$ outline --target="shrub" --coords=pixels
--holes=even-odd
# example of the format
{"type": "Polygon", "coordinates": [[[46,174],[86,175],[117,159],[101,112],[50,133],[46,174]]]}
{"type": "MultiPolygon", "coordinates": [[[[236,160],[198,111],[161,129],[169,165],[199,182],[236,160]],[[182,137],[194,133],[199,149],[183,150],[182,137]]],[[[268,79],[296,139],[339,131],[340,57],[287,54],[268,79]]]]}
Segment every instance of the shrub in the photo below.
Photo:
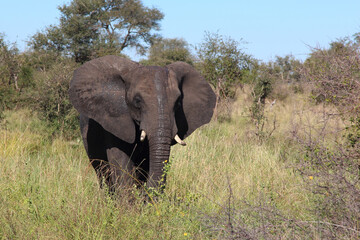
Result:
{"type": "Polygon", "coordinates": [[[250,116],[252,121],[255,125],[256,129],[255,133],[259,140],[261,141],[272,134],[272,131],[268,133],[264,131],[264,127],[267,120],[264,110],[265,110],[265,101],[272,91],[273,87],[272,86],[274,81],[271,76],[266,70],[265,72],[263,66],[261,72],[260,70],[258,75],[255,79],[254,86],[252,94],[252,98],[253,102],[250,108],[250,116]]]}
{"type": "Polygon", "coordinates": [[[306,60],[302,69],[301,70],[303,80],[315,85],[314,93],[315,97],[321,94],[325,96],[327,102],[331,103],[338,107],[339,111],[343,114],[358,114],[360,103],[360,97],[358,93],[360,92],[360,47],[359,43],[348,38],[347,38],[331,43],[330,49],[314,49],[310,57],[306,60]]]}
{"type": "Polygon", "coordinates": [[[71,138],[78,135],[78,131],[73,131],[78,129],[78,115],[77,113],[71,104],[68,97],[68,91],[69,85],[73,72],[77,65],[71,61],[62,61],[56,64],[55,64],[47,71],[37,72],[36,79],[36,86],[33,92],[29,92],[32,103],[33,109],[38,111],[40,113],[40,117],[48,123],[52,134],[61,135],[68,138],[71,138]]]}
{"type": "Polygon", "coordinates": [[[162,38],[156,40],[152,45],[149,50],[149,55],[147,60],[142,60],[140,63],[144,65],[148,65],[163,66],[170,64],[177,61],[181,61],[186,62],[193,65],[193,57],[190,52],[189,48],[189,44],[183,39],[175,38],[169,39],[171,38],[162,38]]]}
{"type": "Polygon", "coordinates": [[[307,125],[307,129],[301,138],[299,133],[295,132],[294,136],[300,145],[300,155],[297,169],[303,176],[310,191],[316,195],[314,212],[317,217],[318,229],[322,237],[328,239],[358,239],[360,235],[360,183],[359,179],[360,173],[360,120],[360,114],[359,110],[360,102],[359,92],[360,88],[360,50],[358,42],[347,39],[343,39],[332,43],[330,49],[314,49],[309,59],[306,60],[302,69],[302,78],[315,86],[313,93],[317,102],[322,100],[336,107],[337,111],[335,114],[324,111],[322,120],[324,124],[321,131],[316,131],[312,125],[307,125]],[[329,118],[340,117],[346,126],[341,135],[337,140],[326,138],[325,133],[330,126],[326,125],[329,118]]]}
{"type": "MultiPolygon", "coordinates": [[[[347,141],[344,143],[335,143],[333,147],[327,143],[317,140],[308,132],[308,138],[304,138],[296,137],[302,147],[300,151],[304,151],[299,160],[297,169],[302,175],[310,191],[316,195],[314,211],[317,220],[321,226],[318,230],[324,238],[330,239],[356,239],[360,237],[360,192],[359,171],[360,145],[358,142],[350,147],[347,141]]],[[[319,136],[320,140],[323,137],[319,136]]]]}
{"type": "Polygon", "coordinates": [[[244,76],[248,77],[248,73],[253,63],[251,56],[246,54],[241,47],[242,42],[236,41],[230,38],[227,38],[217,33],[212,33],[206,32],[204,42],[196,47],[198,60],[197,67],[206,80],[210,83],[215,90],[215,92],[217,99],[214,114],[215,118],[217,118],[218,112],[218,105],[222,99],[234,99],[235,97],[236,90],[244,81],[244,76]]]}
{"type": "Polygon", "coordinates": [[[197,55],[200,61],[198,66],[202,74],[205,78],[215,89],[220,98],[234,97],[236,85],[239,85],[245,73],[250,70],[250,65],[252,64],[251,57],[244,52],[241,47],[242,42],[236,41],[230,38],[225,37],[216,33],[212,33],[206,32],[204,42],[197,47],[197,55]]]}

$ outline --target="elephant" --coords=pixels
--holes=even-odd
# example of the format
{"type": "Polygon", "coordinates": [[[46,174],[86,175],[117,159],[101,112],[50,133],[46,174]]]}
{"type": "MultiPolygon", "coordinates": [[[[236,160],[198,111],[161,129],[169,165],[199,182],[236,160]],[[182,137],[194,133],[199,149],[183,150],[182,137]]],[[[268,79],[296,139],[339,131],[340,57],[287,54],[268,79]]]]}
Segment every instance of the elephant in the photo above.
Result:
{"type": "Polygon", "coordinates": [[[113,192],[120,188],[129,189],[135,185],[157,189],[165,184],[164,167],[169,158],[171,145],[177,144],[186,145],[184,141],[194,130],[210,121],[212,117],[216,99],[211,87],[198,71],[188,64],[183,62],[175,62],[164,67],[154,66],[144,66],[138,63],[122,57],[109,55],[91,60],[85,63],[74,71],[69,88],[69,97],[72,104],[80,115],[80,128],[84,146],[87,154],[100,182],[100,187],[106,186],[113,192]]]}

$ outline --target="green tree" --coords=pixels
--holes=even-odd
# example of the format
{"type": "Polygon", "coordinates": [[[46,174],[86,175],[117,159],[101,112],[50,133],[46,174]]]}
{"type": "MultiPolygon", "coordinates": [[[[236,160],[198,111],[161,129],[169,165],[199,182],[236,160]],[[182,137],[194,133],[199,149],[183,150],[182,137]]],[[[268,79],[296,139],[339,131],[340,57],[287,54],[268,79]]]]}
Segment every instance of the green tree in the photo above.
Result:
{"type": "Polygon", "coordinates": [[[296,82],[300,80],[300,75],[299,70],[302,64],[299,60],[295,59],[294,56],[290,55],[283,56],[285,57],[276,56],[276,60],[273,64],[273,68],[280,79],[284,82],[293,83],[291,82],[296,82]]]}
{"type": "Polygon", "coordinates": [[[33,36],[30,43],[34,50],[49,50],[61,53],[64,56],[70,56],[74,58],[76,62],[82,63],[96,57],[109,54],[120,54],[122,50],[128,47],[135,47],[141,54],[145,53],[148,45],[159,36],[151,31],[160,29],[159,22],[164,16],[158,9],[145,7],[140,0],[74,0],[69,4],[58,7],[61,13],[60,22],[59,26],[50,26],[43,32],[38,33],[33,36]]]}
{"type": "Polygon", "coordinates": [[[243,43],[221,35],[214,33],[205,32],[204,42],[202,43],[196,48],[197,52],[197,56],[199,60],[198,67],[205,78],[214,88],[217,96],[217,103],[215,109],[215,117],[218,104],[221,99],[230,98],[234,98],[236,87],[244,81],[244,77],[247,75],[251,68],[252,63],[252,59],[249,55],[245,53],[241,47],[243,43]]]}
{"type": "Polygon", "coordinates": [[[34,86],[33,77],[33,68],[29,64],[29,60],[27,55],[23,53],[20,53],[16,45],[17,44],[10,44],[5,41],[5,36],[0,33],[0,98],[1,110],[12,107],[20,100],[21,96],[20,92],[25,88],[34,86]]]}
{"type": "Polygon", "coordinates": [[[140,61],[143,65],[153,65],[164,66],[177,61],[181,61],[186,62],[192,65],[193,63],[193,57],[190,52],[188,43],[183,39],[176,38],[168,39],[167,38],[163,39],[160,38],[154,42],[151,46],[149,50],[149,55],[147,60],[140,61]]]}
{"type": "Polygon", "coordinates": [[[227,38],[217,33],[212,33],[206,32],[204,42],[197,47],[197,55],[199,59],[199,63],[198,65],[203,75],[216,90],[218,92],[218,96],[223,98],[230,97],[234,97],[235,92],[234,89],[242,80],[242,78],[250,68],[251,64],[251,57],[244,52],[241,47],[242,42],[236,41],[230,38],[227,38]]]}
{"type": "Polygon", "coordinates": [[[13,86],[14,89],[18,90],[19,88],[17,82],[18,76],[21,68],[20,63],[16,60],[18,59],[19,51],[15,44],[11,45],[6,43],[4,36],[0,36],[0,70],[1,82],[4,87],[4,85],[13,86]]]}
{"type": "Polygon", "coordinates": [[[26,107],[30,107],[31,109],[39,114],[40,119],[44,121],[47,125],[48,134],[53,135],[61,135],[68,138],[76,136],[78,132],[73,130],[78,129],[78,115],[69,100],[68,93],[69,84],[74,71],[78,65],[73,60],[67,59],[61,59],[54,64],[49,68],[43,71],[37,71],[33,74],[36,79],[35,85],[28,91],[24,93],[26,107]]]}
{"type": "Polygon", "coordinates": [[[39,32],[32,36],[29,43],[32,48],[37,51],[44,50],[48,52],[52,52],[58,54],[59,54],[65,51],[68,43],[67,39],[66,39],[62,30],[60,27],[52,25],[48,26],[48,28],[47,26],[43,32],[39,32]]]}

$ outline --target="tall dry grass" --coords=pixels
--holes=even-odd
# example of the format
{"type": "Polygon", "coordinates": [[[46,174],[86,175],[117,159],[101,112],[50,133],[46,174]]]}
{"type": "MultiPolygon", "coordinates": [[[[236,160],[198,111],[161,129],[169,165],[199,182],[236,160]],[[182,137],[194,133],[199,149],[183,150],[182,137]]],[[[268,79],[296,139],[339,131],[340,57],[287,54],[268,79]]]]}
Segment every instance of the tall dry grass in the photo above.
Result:
{"type": "MultiPolygon", "coordinates": [[[[250,90],[245,88],[232,107],[232,116],[223,122],[212,122],[196,131],[188,138],[186,147],[176,146],[172,148],[166,188],[164,194],[153,204],[145,203],[140,191],[134,189],[131,204],[125,195],[114,200],[106,194],[106,190],[100,190],[95,174],[88,161],[81,141],[68,142],[60,138],[54,139],[43,136],[44,127],[41,121],[29,111],[6,112],[0,132],[0,235],[2,239],[201,239],[222,239],[223,230],[214,230],[214,225],[210,226],[207,216],[225,214],[224,208],[231,200],[231,206],[235,209],[243,203],[250,205],[266,204],[275,208],[287,219],[296,219],[305,221],[313,219],[311,211],[314,196],[306,190],[301,176],[290,167],[289,162],[296,159],[297,153],[289,136],[298,122],[306,117],[309,121],[317,121],[322,111],[314,111],[322,106],[315,106],[308,102],[306,96],[293,94],[271,106],[267,105],[266,109],[267,123],[264,130],[269,131],[276,127],[266,141],[260,143],[254,133],[255,129],[248,116],[247,110],[251,102],[247,97],[250,90]]],[[[242,214],[249,227],[259,224],[258,219],[242,214]]],[[[229,222],[212,222],[224,227],[229,222]]]]}

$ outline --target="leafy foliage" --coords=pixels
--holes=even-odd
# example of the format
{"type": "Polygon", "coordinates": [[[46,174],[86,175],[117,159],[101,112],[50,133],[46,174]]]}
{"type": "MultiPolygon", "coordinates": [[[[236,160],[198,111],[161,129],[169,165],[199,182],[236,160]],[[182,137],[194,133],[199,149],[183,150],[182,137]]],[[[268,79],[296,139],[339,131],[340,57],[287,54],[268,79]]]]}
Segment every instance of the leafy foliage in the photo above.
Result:
{"type": "Polygon", "coordinates": [[[18,51],[15,49],[9,48],[9,47],[5,41],[3,36],[0,35],[0,90],[0,105],[1,111],[7,108],[11,105],[11,101],[12,97],[11,97],[14,93],[14,87],[11,86],[12,71],[14,70],[12,64],[13,66],[13,61],[14,55],[18,51]]]}
{"type": "Polygon", "coordinates": [[[68,97],[68,87],[74,69],[81,63],[93,58],[109,54],[121,55],[123,49],[129,47],[136,47],[140,52],[144,52],[148,46],[159,36],[152,31],[160,30],[159,21],[163,18],[163,14],[155,8],[144,7],[140,0],[118,0],[112,1],[94,0],[74,0],[69,3],[59,7],[61,15],[59,24],[46,27],[44,31],[36,33],[30,40],[29,44],[31,48],[29,52],[20,53],[16,46],[5,43],[4,36],[0,36],[0,93],[1,109],[28,107],[38,114],[40,118],[48,128],[49,135],[60,135],[70,138],[77,136],[79,131],[72,131],[78,128],[78,121],[77,114],[70,103],[68,97]]]}
{"type": "Polygon", "coordinates": [[[35,34],[32,38],[30,45],[36,50],[42,49],[42,50],[59,52],[63,55],[73,57],[76,62],[83,63],[93,58],[110,54],[120,54],[122,50],[128,47],[136,47],[140,53],[144,53],[146,49],[146,44],[151,43],[158,36],[151,31],[160,29],[159,22],[163,17],[163,14],[158,10],[154,8],[147,8],[138,0],[94,0],[73,0],[70,4],[59,7],[61,14],[59,26],[49,26],[44,32],[35,34]]]}
{"type": "Polygon", "coordinates": [[[165,38],[165,39],[160,38],[154,42],[151,46],[149,50],[149,55],[147,60],[140,61],[143,65],[151,65],[164,66],[177,61],[181,61],[186,62],[193,65],[193,57],[190,52],[187,42],[183,39],[176,38],[170,39],[165,38]]]}
{"type": "Polygon", "coordinates": [[[19,101],[19,97],[22,91],[25,91],[26,88],[30,88],[34,86],[34,82],[33,75],[34,71],[30,64],[29,57],[25,54],[20,54],[18,49],[15,44],[9,44],[5,42],[4,36],[0,35],[0,100],[1,104],[0,109],[2,110],[7,109],[12,107],[19,101]]]}
{"type": "Polygon", "coordinates": [[[76,64],[70,61],[61,61],[56,64],[50,69],[47,71],[39,72],[36,76],[38,79],[34,90],[29,98],[32,103],[33,109],[40,113],[40,118],[48,123],[50,132],[52,134],[61,133],[64,137],[71,138],[79,135],[77,131],[74,131],[78,129],[78,115],[69,100],[68,95],[68,89],[72,74],[78,64],[76,64]]]}
{"type": "Polygon", "coordinates": [[[253,83],[254,85],[252,93],[252,104],[250,108],[249,107],[250,112],[250,116],[252,121],[255,125],[256,129],[256,135],[260,141],[264,140],[266,137],[270,136],[273,130],[268,134],[264,131],[264,127],[267,120],[265,113],[265,101],[269,96],[273,89],[273,85],[275,80],[271,73],[272,68],[267,67],[269,65],[261,64],[257,66],[257,75],[256,75],[253,83]]]}
{"type": "Polygon", "coordinates": [[[273,67],[271,67],[275,70],[273,74],[278,78],[285,82],[290,83],[298,82],[299,81],[301,76],[299,71],[302,64],[299,60],[295,59],[294,56],[290,55],[283,56],[285,57],[276,56],[276,58],[275,62],[271,63],[273,67]]]}
{"type": "Polygon", "coordinates": [[[240,84],[245,73],[250,70],[252,62],[251,61],[251,57],[244,52],[240,46],[242,43],[215,33],[206,32],[205,35],[204,42],[197,47],[197,55],[199,59],[198,67],[205,78],[216,90],[218,97],[225,98],[229,97],[232,98],[235,96],[235,87],[240,84]]]}
{"type": "Polygon", "coordinates": [[[35,51],[39,51],[43,50],[44,51],[54,53],[58,55],[66,50],[66,47],[68,43],[61,28],[57,26],[51,25],[47,27],[46,27],[44,31],[43,32],[39,32],[32,36],[30,40],[29,44],[35,51]]]}

